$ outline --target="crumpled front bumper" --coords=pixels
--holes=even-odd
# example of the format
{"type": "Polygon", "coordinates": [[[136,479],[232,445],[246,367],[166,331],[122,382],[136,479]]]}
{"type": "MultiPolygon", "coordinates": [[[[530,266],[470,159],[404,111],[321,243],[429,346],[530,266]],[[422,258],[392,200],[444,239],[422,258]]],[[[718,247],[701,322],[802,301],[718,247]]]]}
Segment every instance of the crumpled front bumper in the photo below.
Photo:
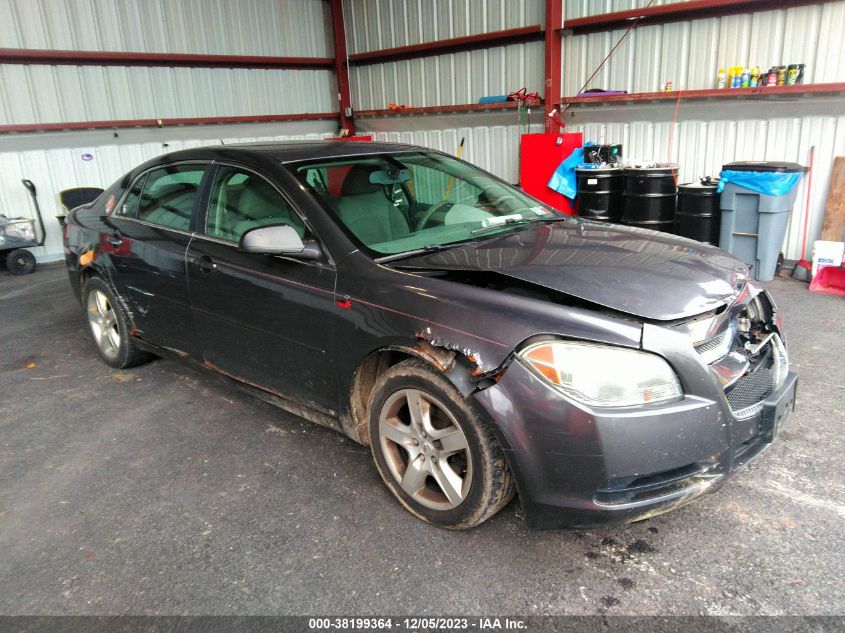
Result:
{"type": "MultiPolygon", "coordinates": [[[[475,402],[498,434],[514,474],[528,525],[535,528],[571,527],[640,520],[678,507],[719,488],[728,478],[766,448],[788,416],[794,403],[797,375],[790,373],[782,386],[765,401],[762,413],[748,420],[735,420],[717,383],[705,365],[692,363],[678,373],[686,387],[697,380],[696,394],[670,404],[620,409],[593,409],[571,402],[519,362],[515,360],[495,385],[475,393],[475,402]]],[[[677,370],[679,364],[673,355],[671,341],[662,351],[677,370]]]]}

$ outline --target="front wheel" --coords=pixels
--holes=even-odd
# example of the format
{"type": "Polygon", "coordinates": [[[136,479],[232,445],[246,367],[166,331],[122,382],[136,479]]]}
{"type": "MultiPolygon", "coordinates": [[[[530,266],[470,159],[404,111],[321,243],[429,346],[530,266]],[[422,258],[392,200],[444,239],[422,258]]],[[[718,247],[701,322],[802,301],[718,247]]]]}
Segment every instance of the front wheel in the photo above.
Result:
{"type": "Polygon", "coordinates": [[[369,439],[374,460],[383,481],[404,507],[417,517],[444,528],[465,529],[478,525],[496,514],[514,495],[514,486],[501,449],[493,435],[450,381],[422,361],[411,359],[395,365],[381,376],[374,389],[370,404],[369,439]]]}
{"type": "Polygon", "coordinates": [[[129,333],[129,323],[124,311],[116,299],[110,287],[99,277],[91,277],[86,283],[83,291],[84,305],[90,330],[102,359],[110,366],[121,369],[138,365],[151,359],[152,355],[138,348],[129,333]]]}

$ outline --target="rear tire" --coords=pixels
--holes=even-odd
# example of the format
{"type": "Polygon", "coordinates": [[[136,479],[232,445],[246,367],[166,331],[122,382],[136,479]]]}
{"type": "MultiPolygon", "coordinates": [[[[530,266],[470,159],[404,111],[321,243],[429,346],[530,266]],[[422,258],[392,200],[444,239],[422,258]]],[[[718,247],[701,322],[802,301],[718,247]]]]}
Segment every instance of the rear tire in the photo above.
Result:
{"type": "Polygon", "coordinates": [[[369,409],[369,436],[372,455],[379,473],[390,491],[408,511],[425,521],[447,529],[466,529],[474,527],[489,519],[508,503],[514,494],[514,485],[501,448],[490,430],[479,417],[470,404],[448,379],[420,360],[410,359],[391,367],[379,379],[374,387],[369,409]]]}
{"type": "Polygon", "coordinates": [[[34,256],[30,251],[23,249],[15,249],[7,254],[6,259],[7,270],[13,275],[23,275],[32,273],[35,269],[36,265],[36,260],[34,256]]]}
{"type": "Polygon", "coordinates": [[[138,348],[129,331],[130,325],[123,308],[108,285],[100,277],[90,277],[83,286],[82,303],[91,333],[100,356],[108,365],[120,369],[129,368],[146,362],[154,358],[151,354],[138,348]]]}

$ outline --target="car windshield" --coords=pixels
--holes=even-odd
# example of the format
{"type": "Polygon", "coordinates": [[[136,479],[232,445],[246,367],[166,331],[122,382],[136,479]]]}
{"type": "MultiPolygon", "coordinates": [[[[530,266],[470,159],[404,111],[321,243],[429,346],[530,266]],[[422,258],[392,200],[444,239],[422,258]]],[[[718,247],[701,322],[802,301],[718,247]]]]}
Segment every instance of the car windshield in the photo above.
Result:
{"type": "Polygon", "coordinates": [[[560,216],[527,195],[469,164],[437,153],[410,152],[342,158],[294,165],[293,169],[299,179],[323,204],[354,240],[373,256],[382,257],[427,249],[431,250],[512,230],[529,222],[556,219],[560,216]]]}

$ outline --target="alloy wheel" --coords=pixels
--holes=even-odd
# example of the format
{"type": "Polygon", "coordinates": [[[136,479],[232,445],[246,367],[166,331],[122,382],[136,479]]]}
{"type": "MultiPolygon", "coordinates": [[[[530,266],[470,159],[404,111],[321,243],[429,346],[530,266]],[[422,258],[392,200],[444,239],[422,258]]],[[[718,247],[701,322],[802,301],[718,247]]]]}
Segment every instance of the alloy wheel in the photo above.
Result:
{"type": "Polygon", "coordinates": [[[116,358],[120,348],[120,335],[117,320],[117,316],[106,294],[99,290],[94,290],[88,295],[87,304],[88,319],[92,333],[99,348],[104,355],[110,358],[116,358]]]}
{"type": "Polygon", "coordinates": [[[391,474],[405,493],[423,506],[436,510],[451,510],[461,504],[468,494],[472,481],[472,458],[467,439],[454,417],[442,403],[428,393],[415,389],[402,389],[392,394],[385,402],[380,413],[378,431],[382,453],[391,474]]]}

